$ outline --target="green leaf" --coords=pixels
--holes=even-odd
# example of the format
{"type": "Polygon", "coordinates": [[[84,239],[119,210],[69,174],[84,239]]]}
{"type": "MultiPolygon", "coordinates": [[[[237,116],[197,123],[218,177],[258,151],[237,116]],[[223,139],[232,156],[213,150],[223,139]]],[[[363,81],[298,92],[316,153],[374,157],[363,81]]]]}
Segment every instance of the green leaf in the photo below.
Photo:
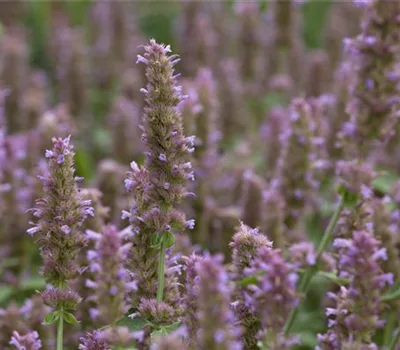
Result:
{"type": "Polygon", "coordinates": [[[267,348],[262,341],[258,341],[257,343],[257,347],[262,350],[267,350],[267,348]]]}
{"type": "Polygon", "coordinates": [[[338,194],[342,196],[344,200],[344,205],[345,207],[350,209],[354,207],[357,203],[359,199],[359,195],[356,193],[350,191],[342,184],[340,184],[337,189],[338,194]]]}
{"type": "Polygon", "coordinates": [[[0,304],[1,304],[9,300],[9,299],[14,293],[13,288],[7,285],[0,285],[0,304]]]}
{"type": "Polygon", "coordinates": [[[163,236],[158,233],[156,233],[152,235],[151,240],[151,248],[158,249],[160,248],[161,244],[163,238],[161,237],[163,236]]]}
{"type": "Polygon", "coordinates": [[[349,281],[349,280],[344,278],[338,277],[335,273],[320,271],[317,272],[316,276],[325,278],[330,280],[331,281],[340,285],[344,285],[350,282],[349,281]]]}
{"type": "Polygon", "coordinates": [[[262,100],[262,104],[264,111],[268,111],[271,108],[275,106],[282,105],[284,105],[286,101],[286,99],[284,95],[280,93],[267,93],[262,100]]]}
{"type": "Polygon", "coordinates": [[[157,329],[151,333],[151,336],[158,335],[167,335],[169,334],[180,327],[181,326],[181,322],[176,322],[166,326],[161,326],[157,329]]]}
{"type": "Polygon", "coordinates": [[[169,248],[175,244],[175,237],[173,233],[169,231],[168,230],[165,234],[164,232],[162,239],[165,244],[165,247],[168,248],[169,248]]]}
{"type": "Polygon", "coordinates": [[[22,282],[20,286],[21,289],[26,291],[27,290],[40,290],[44,288],[46,284],[44,279],[39,277],[35,278],[31,278],[22,282]]]}
{"type": "Polygon", "coordinates": [[[381,300],[385,302],[393,301],[395,300],[399,300],[400,298],[400,282],[397,282],[391,289],[382,296],[381,300]]]}
{"type": "Polygon", "coordinates": [[[374,180],[372,183],[373,188],[378,191],[386,194],[390,193],[391,190],[394,184],[398,179],[397,173],[393,172],[385,171],[379,172],[378,170],[378,176],[374,180]]]}
{"type": "Polygon", "coordinates": [[[50,325],[54,323],[58,320],[60,316],[60,312],[57,310],[46,315],[43,323],[41,324],[46,325],[50,325]]]}
{"type": "Polygon", "coordinates": [[[83,176],[85,179],[87,181],[93,178],[94,174],[93,170],[95,167],[91,156],[87,150],[77,147],[76,146],[75,157],[76,171],[78,176],[83,176]]]}
{"type": "Polygon", "coordinates": [[[257,284],[258,280],[256,275],[250,275],[252,276],[247,276],[241,280],[237,282],[239,285],[244,287],[247,286],[255,284],[257,284]]]}
{"type": "Polygon", "coordinates": [[[125,317],[117,322],[118,327],[119,326],[123,326],[127,327],[130,331],[137,331],[141,330],[146,327],[154,325],[151,322],[144,318],[140,316],[134,317],[132,320],[130,317],[126,316],[125,317]]]}
{"type": "Polygon", "coordinates": [[[81,321],[78,321],[72,313],[65,311],[63,311],[63,316],[65,321],[70,324],[76,324],[80,322],[81,321]]]}

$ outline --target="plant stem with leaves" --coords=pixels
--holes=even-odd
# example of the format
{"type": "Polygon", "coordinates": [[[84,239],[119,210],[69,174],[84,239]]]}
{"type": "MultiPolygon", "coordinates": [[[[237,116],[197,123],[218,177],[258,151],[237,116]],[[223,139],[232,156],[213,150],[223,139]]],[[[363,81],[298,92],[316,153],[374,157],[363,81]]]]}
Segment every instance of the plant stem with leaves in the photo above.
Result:
{"type": "MultiPolygon", "coordinates": [[[[317,264],[314,265],[308,268],[305,273],[301,278],[298,285],[298,293],[303,296],[307,293],[310,284],[312,279],[318,271],[318,263],[320,260],[323,253],[327,248],[332,240],[335,228],[337,224],[341,214],[344,208],[345,202],[345,195],[342,195],[334,213],[325,232],[317,249],[317,256],[316,258],[317,264]]],[[[287,322],[285,325],[284,330],[285,334],[288,334],[290,332],[299,311],[299,307],[295,307],[291,312],[287,322]]]]}

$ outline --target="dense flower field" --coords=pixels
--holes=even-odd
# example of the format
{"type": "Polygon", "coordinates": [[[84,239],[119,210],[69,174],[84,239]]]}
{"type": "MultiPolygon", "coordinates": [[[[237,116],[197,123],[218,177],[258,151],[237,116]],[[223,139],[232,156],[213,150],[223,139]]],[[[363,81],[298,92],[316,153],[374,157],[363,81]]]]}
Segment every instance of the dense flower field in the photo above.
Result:
{"type": "Polygon", "coordinates": [[[400,56],[400,0],[316,1],[274,0],[234,1],[81,1],[0,1],[0,350],[41,350],[169,350],[268,350],[301,349],[349,350],[400,349],[400,56]]]}

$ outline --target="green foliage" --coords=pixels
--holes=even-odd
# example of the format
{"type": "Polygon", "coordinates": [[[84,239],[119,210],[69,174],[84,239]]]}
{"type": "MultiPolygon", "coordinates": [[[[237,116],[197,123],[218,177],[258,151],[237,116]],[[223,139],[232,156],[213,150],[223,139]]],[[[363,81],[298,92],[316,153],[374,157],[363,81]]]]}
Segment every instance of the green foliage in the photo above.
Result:
{"type": "Polygon", "coordinates": [[[43,325],[50,325],[55,323],[60,317],[60,311],[58,310],[51,312],[45,316],[45,318],[43,322],[43,325]]]}
{"type": "Polygon", "coordinates": [[[181,322],[175,322],[175,323],[165,326],[161,326],[159,327],[151,333],[151,336],[162,335],[167,335],[169,334],[180,327],[181,326],[181,322]]]}
{"type": "Polygon", "coordinates": [[[63,311],[63,315],[65,322],[66,322],[70,324],[76,324],[80,322],[80,321],[77,320],[73,314],[67,311],[63,311]]]}

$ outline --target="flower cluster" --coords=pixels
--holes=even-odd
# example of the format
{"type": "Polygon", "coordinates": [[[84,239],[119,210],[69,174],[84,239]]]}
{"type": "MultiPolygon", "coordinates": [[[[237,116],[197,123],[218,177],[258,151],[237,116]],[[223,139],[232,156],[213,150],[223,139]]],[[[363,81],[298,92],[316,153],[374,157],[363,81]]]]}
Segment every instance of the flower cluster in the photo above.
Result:
{"type": "MultiPolygon", "coordinates": [[[[125,182],[126,189],[132,193],[133,204],[130,213],[126,212],[122,215],[128,216],[133,227],[132,247],[130,257],[130,266],[134,273],[138,284],[138,290],[132,303],[137,307],[139,299],[144,297],[150,299],[155,297],[157,286],[157,277],[158,251],[156,241],[160,242],[170,233],[183,232],[187,227],[191,228],[194,224],[186,219],[184,213],[178,210],[177,206],[187,194],[185,186],[186,180],[193,180],[194,176],[187,154],[193,152],[194,137],[184,137],[182,120],[177,108],[182,99],[181,87],[177,85],[173,67],[179,60],[176,55],[169,56],[170,47],[158,44],[152,39],[149,45],[145,45],[145,55],[138,55],[138,62],[146,64],[146,76],[149,84],[142,90],[145,95],[146,104],[142,128],[143,132],[142,140],[146,148],[146,161],[144,167],[139,168],[134,161],[131,165],[132,170],[125,182]]],[[[177,303],[177,289],[173,284],[174,279],[167,279],[165,288],[171,292],[166,294],[166,300],[173,303],[177,303]]]]}
{"type": "Polygon", "coordinates": [[[38,200],[35,207],[32,211],[36,221],[28,230],[28,234],[34,236],[39,246],[43,260],[43,275],[48,283],[58,287],[64,287],[66,283],[77,275],[79,268],[76,259],[78,252],[86,243],[86,239],[82,231],[82,226],[87,216],[95,216],[89,200],[83,200],[78,190],[78,183],[83,180],[74,176],[74,154],[73,147],[70,142],[70,137],[63,139],[53,139],[53,150],[47,150],[45,156],[48,162],[48,176],[40,178],[43,185],[44,197],[38,200]]]}
{"type": "Polygon", "coordinates": [[[245,276],[255,276],[257,282],[248,286],[245,296],[245,302],[253,314],[259,317],[263,331],[258,335],[260,339],[267,348],[276,349],[290,349],[296,340],[283,336],[283,328],[288,318],[290,311],[298,305],[298,298],[296,294],[296,285],[298,278],[294,266],[285,261],[280,250],[267,247],[260,247],[256,257],[245,271],[245,276]]]}
{"type": "Polygon", "coordinates": [[[286,204],[285,224],[289,230],[293,229],[296,225],[300,216],[313,198],[314,190],[316,185],[313,179],[312,168],[312,155],[313,149],[311,109],[309,103],[302,99],[296,99],[292,102],[289,125],[281,135],[281,153],[278,162],[276,176],[274,182],[278,190],[282,195],[286,204]]]}
{"type": "Polygon", "coordinates": [[[245,272],[251,265],[257,254],[258,250],[262,247],[272,247],[272,243],[261,233],[257,229],[253,229],[241,223],[239,230],[236,232],[230,245],[232,252],[233,278],[239,285],[235,290],[234,296],[236,300],[233,304],[236,318],[236,322],[242,331],[243,332],[242,337],[244,345],[248,348],[254,348],[258,343],[257,334],[260,329],[260,320],[252,314],[249,307],[245,304],[246,287],[240,286],[241,280],[245,278],[245,272]]]}
{"type": "Polygon", "coordinates": [[[339,276],[350,279],[349,285],[341,288],[337,294],[329,294],[336,304],[336,308],[328,308],[325,313],[329,318],[329,331],[324,335],[318,336],[325,349],[336,349],[349,348],[350,343],[354,348],[358,348],[365,344],[370,344],[375,331],[385,325],[382,316],[384,305],[380,299],[385,288],[393,283],[393,273],[382,273],[379,261],[387,259],[386,250],[380,247],[380,243],[367,231],[354,231],[351,239],[338,238],[334,242],[334,247],[338,249],[339,256],[338,263],[339,276]]]}
{"type": "Polygon", "coordinates": [[[400,29],[400,23],[398,19],[400,15],[400,3],[393,1],[385,1],[375,0],[364,3],[366,13],[361,24],[362,33],[353,39],[345,39],[344,44],[351,63],[353,79],[349,87],[349,101],[346,109],[350,116],[350,121],[343,126],[343,138],[347,140],[346,144],[347,152],[357,152],[353,155],[365,157],[369,152],[375,141],[386,141],[393,135],[394,127],[399,117],[398,112],[399,102],[399,81],[398,62],[400,55],[400,47],[398,33],[400,29]],[[358,149],[354,150],[355,145],[358,149]]]}
{"type": "Polygon", "coordinates": [[[189,283],[193,284],[187,286],[195,299],[191,301],[195,303],[195,308],[187,311],[191,312],[196,311],[194,316],[197,323],[197,327],[195,343],[197,349],[227,349],[240,350],[242,347],[239,341],[240,331],[234,324],[234,315],[230,307],[232,291],[229,282],[227,273],[222,264],[222,256],[205,256],[194,263],[193,267],[196,277],[189,283]]]}
{"type": "Polygon", "coordinates": [[[87,257],[90,264],[89,268],[94,278],[86,281],[86,287],[93,289],[92,301],[94,301],[96,306],[90,310],[91,317],[98,323],[102,325],[112,324],[122,318],[129,308],[127,301],[127,294],[133,291],[137,290],[137,285],[130,275],[130,272],[124,267],[129,251],[132,246],[130,243],[123,244],[123,233],[119,232],[115,226],[107,225],[102,233],[96,233],[92,231],[87,232],[87,237],[95,242],[94,249],[87,252],[87,257]]]}
{"type": "Polygon", "coordinates": [[[23,336],[22,336],[17,332],[13,332],[13,335],[10,342],[10,345],[12,345],[14,349],[19,350],[39,350],[42,348],[42,344],[39,338],[39,334],[36,332],[31,332],[23,336]]]}

